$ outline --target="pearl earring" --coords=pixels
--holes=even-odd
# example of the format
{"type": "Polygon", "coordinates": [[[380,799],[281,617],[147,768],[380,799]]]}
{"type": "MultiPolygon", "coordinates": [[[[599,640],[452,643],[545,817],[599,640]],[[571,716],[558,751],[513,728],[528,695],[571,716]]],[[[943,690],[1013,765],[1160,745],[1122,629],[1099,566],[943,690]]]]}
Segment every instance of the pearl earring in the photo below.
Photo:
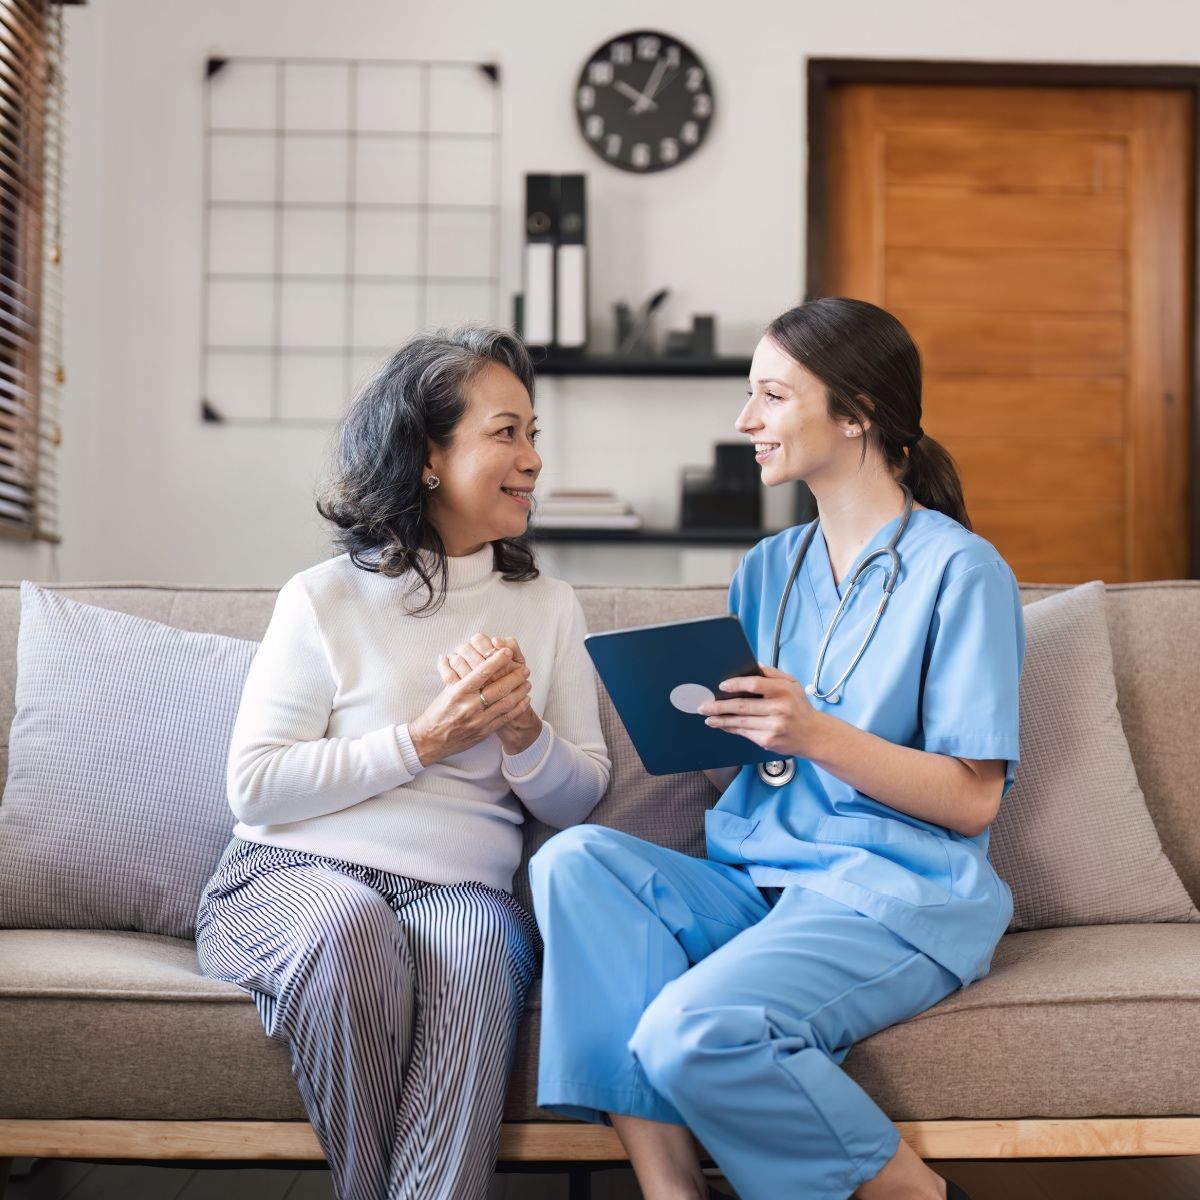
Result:
{"type": "Polygon", "coordinates": [[[425,485],[431,492],[440,486],[440,479],[436,474],[431,474],[425,481],[425,485]]]}

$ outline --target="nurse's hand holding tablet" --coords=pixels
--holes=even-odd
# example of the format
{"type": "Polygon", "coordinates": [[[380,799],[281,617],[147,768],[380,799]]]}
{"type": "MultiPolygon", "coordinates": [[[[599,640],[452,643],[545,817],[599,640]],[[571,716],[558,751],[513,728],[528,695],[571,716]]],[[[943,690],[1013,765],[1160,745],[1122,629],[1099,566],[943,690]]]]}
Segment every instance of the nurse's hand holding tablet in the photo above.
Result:
{"type": "Polygon", "coordinates": [[[828,718],[815,710],[802,684],[784,671],[762,664],[762,675],[740,677],[722,681],[719,688],[726,693],[750,693],[744,698],[709,701],[696,709],[708,726],[745,737],[759,746],[782,756],[812,758],[828,718]]]}
{"type": "Polygon", "coordinates": [[[705,1147],[742,1199],[962,1200],[963,1194],[925,1165],[874,1100],[840,1066],[853,1044],[924,1011],[985,973],[1012,913],[1011,894],[987,858],[988,827],[1015,775],[1024,633],[1017,582],[996,549],[972,533],[954,460],[922,430],[921,355],[900,321],[870,303],[831,297],[798,306],[773,321],[757,345],[736,429],[752,442],[765,487],[805,482],[816,501],[818,519],[764,539],[744,556],[730,584],[726,623],[747,639],[743,667],[725,662],[704,678],[720,636],[711,628],[689,658],[636,656],[635,670],[654,674],[622,695],[596,652],[633,638],[698,637],[696,628],[592,635],[587,644],[628,727],[650,735],[634,741],[643,759],[679,771],[742,763],[735,773],[708,771],[722,795],[705,814],[705,857],[694,857],[600,826],[580,826],[553,837],[530,861],[533,900],[545,942],[538,1104],[565,1115],[612,1121],[648,1200],[707,1194],[695,1142],[705,1147]],[[659,692],[684,683],[710,688],[690,715],[672,716],[659,692]],[[697,745],[689,763],[677,750],[689,735],[697,745]]]}

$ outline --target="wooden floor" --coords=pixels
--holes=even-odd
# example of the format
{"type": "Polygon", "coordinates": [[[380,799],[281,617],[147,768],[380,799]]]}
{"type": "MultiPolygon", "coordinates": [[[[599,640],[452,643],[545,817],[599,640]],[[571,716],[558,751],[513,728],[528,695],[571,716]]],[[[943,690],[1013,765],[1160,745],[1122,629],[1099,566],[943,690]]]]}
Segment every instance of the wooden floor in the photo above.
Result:
{"type": "MultiPolygon", "coordinates": [[[[105,1165],[43,1160],[33,1164],[18,1160],[4,1200],[165,1200],[333,1200],[328,1172],[322,1169],[204,1169],[127,1165],[105,1165]]],[[[1200,1158],[1079,1160],[1071,1162],[939,1163],[939,1171],[969,1190],[972,1200],[1151,1200],[1200,1200],[1200,1158]]],[[[566,1176],[513,1173],[497,1174],[488,1200],[567,1200],[566,1176]]],[[[593,1200],[638,1200],[640,1194],[628,1168],[595,1171],[592,1190],[593,1200]]]]}

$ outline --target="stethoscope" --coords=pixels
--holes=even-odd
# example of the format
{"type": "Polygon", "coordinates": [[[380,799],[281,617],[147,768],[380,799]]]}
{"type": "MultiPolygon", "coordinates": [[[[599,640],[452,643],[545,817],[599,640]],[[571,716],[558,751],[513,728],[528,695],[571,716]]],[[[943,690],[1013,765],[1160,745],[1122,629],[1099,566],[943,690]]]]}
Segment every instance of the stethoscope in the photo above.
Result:
{"type": "MultiPolygon", "coordinates": [[[[812,680],[804,689],[808,696],[832,704],[840,702],[844,686],[866,651],[897,582],[901,566],[897,546],[907,526],[913,510],[913,495],[908,487],[901,484],[905,502],[904,510],[898,527],[886,546],[876,549],[865,556],[852,575],[820,643],[812,680]],[[881,556],[888,559],[883,591],[868,630],[849,664],[834,684],[824,692],[820,689],[820,678],[831,640],[857,585],[867,571],[881,556]]],[[[819,522],[814,521],[803,538],[790,571],[779,606],[773,639],[771,662],[773,669],[778,667],[783,621],[792,588],[819,527],[819,522]]],[[[758,776],[767,786],[782,787],[794,778],[796,768],[794,759],[781,759],[760,763],[757,768],[758,776]]]]}

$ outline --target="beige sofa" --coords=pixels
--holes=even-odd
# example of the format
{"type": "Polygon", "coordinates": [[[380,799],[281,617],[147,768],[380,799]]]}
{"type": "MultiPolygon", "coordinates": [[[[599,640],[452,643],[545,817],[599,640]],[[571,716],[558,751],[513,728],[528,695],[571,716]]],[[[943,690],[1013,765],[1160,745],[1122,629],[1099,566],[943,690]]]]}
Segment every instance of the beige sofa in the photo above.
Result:
{"type": "MultiPolygon", "coordinates": [[[[989,977],[916,1018],[858,1045],[846,1067],[899,1123],[906,1137],[927,1158],[972,1158],[1200,1154],[1200,924],[1054,928],[1004,937],[989,977]]],[[[321,1155],[291,1080],[285,1050],[265,1037],[251,1002],[236,988],[200,977],[192,942],[130,932],[0,930],[0,1191],[7,1156],[202,1160],[315,1159],[321,1155]]],[[[1136,767],[1166,850],[1193,898],[1200,901],[1200,751],[1196,725],[1200,707],[1200,582],[1112,586],[1107,597],[1120,707],[1136,767]]],[[[274,590],[67,585],[62,590],[77,600],[131,612],[188,629],[258,638],[271,614],[274,590]]],[[[610,1129],[547,1119],[535,1107],[533,1080],[539,1010],[534,994],[508,1099],[500,1154],[506,1161],[609,1162],[625,1157],[610,1129]]],[[[719,589],[589,589],[579,590],[592,630],[723,611],[726,595],[719,589]]],[[[0,730],[11,722],[19,596],[15,584],[0,587],[0,730]]],[[[680,847],[698,849],[699,828],[678,830],[680,847]]],[[[1054,589],[1023,588],[1027,603],[1054,589]]],[[[629,752],[623,733],[610,729],[611,738],[629,752]]]]}

